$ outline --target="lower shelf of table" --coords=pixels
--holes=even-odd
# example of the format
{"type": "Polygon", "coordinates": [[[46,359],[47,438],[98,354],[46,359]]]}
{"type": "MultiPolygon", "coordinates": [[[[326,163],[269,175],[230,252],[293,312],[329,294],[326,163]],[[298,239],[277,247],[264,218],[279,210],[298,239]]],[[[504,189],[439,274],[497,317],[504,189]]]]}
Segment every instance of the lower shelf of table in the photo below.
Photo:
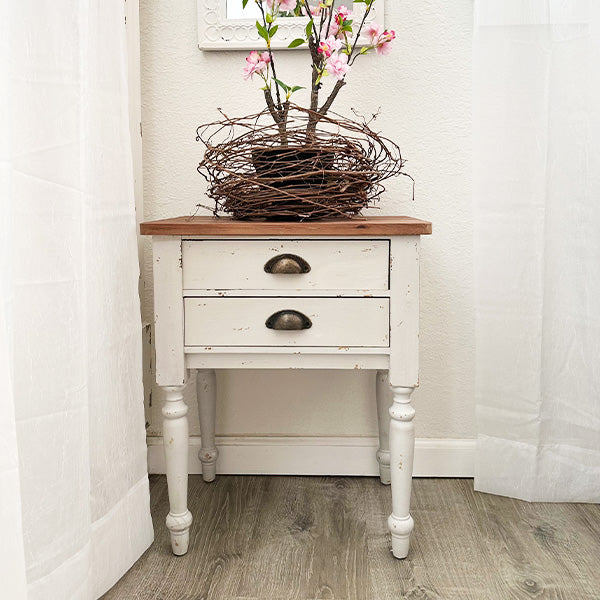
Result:
{"type": "Polygon", "coordinates": [[[354,353],[351,349],[341,350],[336,353],[328,352],[314,352],[308,353],[288,348],[286,352],[277,351],[267,352],[247,351],[221,352],[216,347],[213,351],[198,353],[186,353],[185,358],[186,368],[191,369],[346,369],[387,370],[389,366],[389,354],[375,353],[354,353]]]}

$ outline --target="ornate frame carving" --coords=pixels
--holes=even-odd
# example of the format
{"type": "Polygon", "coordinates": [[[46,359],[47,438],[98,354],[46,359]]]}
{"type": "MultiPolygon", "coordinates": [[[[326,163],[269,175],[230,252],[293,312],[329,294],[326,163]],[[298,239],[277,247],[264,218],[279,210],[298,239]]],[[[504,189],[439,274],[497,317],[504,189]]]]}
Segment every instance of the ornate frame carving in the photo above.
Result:
{"type": "MultiPolygon", "coordinates": [[[[245,50],[260,49],[262,41],[259,37],[255,27],[255,19],[227,19],[226,12],[226,0],[197,0],[198,36],[198,44],[200,49],[205,51],[218,50],[245,50]]],[[[287,49],[288,44],[294,39],[302,36],[306,22],[306,18],[288,18],[278,21],[279,27],[277,34],[273,41],[273,49],[287,49]]],[[[384,18],[383,1],[378,8],[373,7],[367,23],[376,22],[384,25],[384,18]]],[[[365,8],[362,3],[354,7],[357,13],[365,8]]],[[[358,45],[364,45],[365,40],[361,37],[358,45]]],[[[305,44],[298,49],[306,48],[305,44]]]]}

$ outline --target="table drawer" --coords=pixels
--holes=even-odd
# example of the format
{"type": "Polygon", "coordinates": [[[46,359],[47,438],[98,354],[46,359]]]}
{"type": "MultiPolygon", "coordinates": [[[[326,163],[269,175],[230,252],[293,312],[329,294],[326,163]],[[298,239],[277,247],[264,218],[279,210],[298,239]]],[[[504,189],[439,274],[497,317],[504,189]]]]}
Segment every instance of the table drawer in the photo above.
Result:
{"type": "Polygon", "coordinates": [[[186,297],[184,301],[185,335],[185,345],[209,347],[222,346],[268,346],[389,347],[389,298],[329,298],[295,297],[280,298],[268,297],[186,297]],[[303,317],[310,321],[310,327],[298,330],[283,330],[268,327],[266,323],[271,318],[271,327],[278,327],[303,317]],[[293,315],[275,316],[281,311],[295,311],[293,315]]]}
{"type": "Polygon", "coordinates": [[[282,290],[286,289],[309,290],[331,289],[340,290],[356,289],[387,290],[389,286],[389,240],[184,240],[182,244],[183,286],[186,290],[239,289],[282,290]],[[289,267],[295,268],[297,263],[305,272],[294,274],[276,272],[289,267]],[[273,273],[266,272],[265,267],[270,260],[273,264],[273,273]]]}

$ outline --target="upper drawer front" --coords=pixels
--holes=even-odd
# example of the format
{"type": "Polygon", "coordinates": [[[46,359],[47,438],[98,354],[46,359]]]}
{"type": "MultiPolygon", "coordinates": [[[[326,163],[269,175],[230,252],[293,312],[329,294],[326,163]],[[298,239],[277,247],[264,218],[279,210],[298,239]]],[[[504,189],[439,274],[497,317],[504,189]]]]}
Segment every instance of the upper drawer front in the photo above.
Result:
{"type": "Polygon", "coordinates": [[[185,327],[185,345],[210,347],[227,346],[267,346],[378,347],[389,347],[389,298],[360,298],[262,297],[186,297],[184,301],[185,327]],[[307,318],[311,325],[293,330],[276,327],[277,317],[282,311],[295,313],[295,321],[306,324],[307,318]],[[267,325],[267,321],[272,321],[271,327],[267,325]]]}
{"type": "Polygon", "coordinates": [[[361,289],[379,290],[388,289],[389,244],[387,240],[192,240],[182,242],[183,264],[183,287],[189,290],[228,289],[300,290],[345,289],[361,289]],[[307,273],[295,274],[267,273],[264,267],[269,260],[284,254],[291,254],[304,260],[311,268],[307,273]]]}

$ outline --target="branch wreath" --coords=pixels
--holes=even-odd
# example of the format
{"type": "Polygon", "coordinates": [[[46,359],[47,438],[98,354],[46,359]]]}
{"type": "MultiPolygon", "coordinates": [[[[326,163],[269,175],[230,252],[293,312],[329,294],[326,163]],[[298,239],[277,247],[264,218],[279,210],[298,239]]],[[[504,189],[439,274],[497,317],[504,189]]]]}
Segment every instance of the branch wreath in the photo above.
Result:
{"type": "Polygon", "coordinates": [[[222,112],[224,119],[198,127],[196,139],[205,145],[205,155],[197,170],[209,183],[207,195],[215,201],[214,214],[229,213],[239,219],[317,219],[329,217],[349,217],[357,214],[364,208],[373,204],[385,190],[383,181],[398,174],[411,177],[402,171],[404,163],[398,145],[372,130],[367,123],[348,120],[330,111],[327,115],[319,115],[320,124],[307,142],[306,127],[318,116],[312,110],[291,104],[287,108],[286,132],[289,145],[282,148],[278,123],[274,123],[269,110],[240,118],[231,118],[222,112]]]}

